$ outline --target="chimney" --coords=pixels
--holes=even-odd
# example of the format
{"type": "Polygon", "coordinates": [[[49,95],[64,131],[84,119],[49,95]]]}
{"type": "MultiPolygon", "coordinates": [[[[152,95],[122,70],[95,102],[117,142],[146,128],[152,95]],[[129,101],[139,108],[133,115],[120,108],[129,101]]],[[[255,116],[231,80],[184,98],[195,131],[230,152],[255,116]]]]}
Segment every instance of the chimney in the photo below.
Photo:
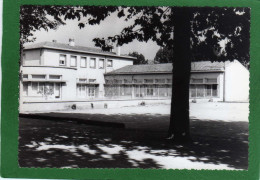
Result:
{"type": "Polygon", "coordinates": [[[69,41],[69,45],[71,46],[75,46],[75,42],[74,39],[70,38],[69,41]]]}
{"type": "Polygon", "coordinates": [[[57,43],[57,40],[52,40],[53,43],[57,43]]]}
{"type": "Polygon", "coordinates": [[[116,46],[116,55],[120,56],[121,54],[121,47],[120,46],[116,46]]]}

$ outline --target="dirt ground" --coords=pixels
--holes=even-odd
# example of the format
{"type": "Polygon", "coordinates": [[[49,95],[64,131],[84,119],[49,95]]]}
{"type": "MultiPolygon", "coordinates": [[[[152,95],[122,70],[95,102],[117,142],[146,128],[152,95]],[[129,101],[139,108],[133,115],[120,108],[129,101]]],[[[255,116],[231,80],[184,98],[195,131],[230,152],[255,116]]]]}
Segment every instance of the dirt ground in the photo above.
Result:
{"type": "Polygon", "coordinates": [[[31,118],[20,118],[19,139],[19,163],[21,167],[47,167],[70,168],[149,168],[184,169],[247,169],[248,165],[248,103],[197,103],[191,105],[190,111],[191,117],[191,133],[193,141],[183,145],[177,144],[165,139],[169,122],[170,105],[160,105],[133,107],[126,107],[118,109],[99,109],[65,112],[45,113],[40,115],[45,116],[44,120],[40,118],[35,119],[31,118]],[[124,124],[124,128],[97,126],[89,125],[83,121],[111,122],[124,124]],[[81,119],[82,121],[73,121],[73,118],[81,119]]]}

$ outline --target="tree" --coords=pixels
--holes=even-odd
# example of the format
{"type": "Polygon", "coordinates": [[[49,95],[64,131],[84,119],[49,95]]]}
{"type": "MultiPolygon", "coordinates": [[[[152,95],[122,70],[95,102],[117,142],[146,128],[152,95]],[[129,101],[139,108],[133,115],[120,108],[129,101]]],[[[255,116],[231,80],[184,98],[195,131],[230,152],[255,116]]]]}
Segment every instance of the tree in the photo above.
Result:
{"type": "Polygon", "coordinates": [[[148,63],[143,54],[136,52],[131,52],[133,53],[130,53],[127,55],[138,58],[134,60],[133,63],[134,65],[139,64],[147,64],[148,63]]]}
{"type": "MultiPolygon", "coordinates": [[[[100,47],[104,50],[110,50],[112,47],[111,43],[116,43],[120,46],[131,42],[135,39],[139,41],[147,42],[149,40],[156,42],[159,46],[173,49],[173,71],[172,96],[171,117],[168,135],[172,137],[177,141],[184,141],[190,139],[189,126],[189,86],[191,66],[191,61],[201,60],[222,61],[238,59],[240,62],[249,61],[249,39],[250,17],[250,12],[249,8],[216,8],[206,7],[200,8],[178,7],[109,7],[94,6],[74,7],[62,7],[58,6],[52,7],[47,6],[45,12],[56,20],[58,24],[62,24],[61,15],[65,20],[86,17],[86,22],[78,24],[80,28],[84,28],[86,24],[94,25],[99,23],[113,13],[117,13],[118,18],[122,18],[126,21],[133,19],[134,23],[123,29],[120,34],[113,36],[93,39],[96,46],[100,47]]],[[[41,24],[46,22],[39,23],[37,18],[30,21],[30,24],[24,29],[29,30],[24,32],[31,32],[35,20],[38,28],[42,28],[41,24]]],[[[29,22],[25,19],[22,19],[23,22],[29,22]]],[[[46,26],[51,28],[53,26],[46,26]]]]}
{"type": "Polygon", "coordinates": [[[172,63],[173,61],[173,49],[170,49],[166,47],[162,47],[164,48],[160,48],[157,52],[155,57],[154,60],[155,63],[172,63]]]}

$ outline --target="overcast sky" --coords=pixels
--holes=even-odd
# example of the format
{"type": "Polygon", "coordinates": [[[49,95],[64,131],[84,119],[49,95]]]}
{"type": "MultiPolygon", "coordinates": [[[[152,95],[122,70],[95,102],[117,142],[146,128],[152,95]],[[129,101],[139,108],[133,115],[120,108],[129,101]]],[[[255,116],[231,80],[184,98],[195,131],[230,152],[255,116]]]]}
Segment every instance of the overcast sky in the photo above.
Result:
{"type": "MultiPolygon", "coordinates": [[[[97,37],[103,37],[112,36],[120,33],[122,29],[133,22],[133,21],[126,22],[122,19],[117,18],[116,14],[112,14],[111,16],[107,18],[98,25],[92,25],[94,26],[88,25],[84,27],[86,28],[79,29],[77,20],[70,20],[66,21],[66,25],[60,27],[56,30],[49,30],[48,32],[44,30],[38,31],[35,33],[35,37],[37,38],[35,42],[39,42],[56,40],[60,43],[68,43],[69,38],[73,38],[75,40],[75,44],[77,45],[91,47],[95,47],[92,40],[97,37]]],[[[135,40],[131,43],[121,46],[121,54],[127,54],[131,52],[135,51],[144,55],[146,59],[153,60],[157,51],[161,48],[154,42],[150,41],[146,43],[135,40]]]]}

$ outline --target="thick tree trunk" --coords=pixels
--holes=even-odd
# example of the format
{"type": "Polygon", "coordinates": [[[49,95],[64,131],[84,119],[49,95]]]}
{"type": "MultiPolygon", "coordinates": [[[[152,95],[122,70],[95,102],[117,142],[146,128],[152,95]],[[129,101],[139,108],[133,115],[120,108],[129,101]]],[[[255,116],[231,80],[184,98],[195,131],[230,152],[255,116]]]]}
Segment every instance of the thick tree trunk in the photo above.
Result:
{"type": "Polygon", "coordinates": [[[186,7],[173,8],[174,26],[174,49],[173,70],[172,93],[171,111],[170,124],[168,133],[168,137],[173,138],[174,141],[182,142],[190,140],[189,121],[189,85],[190,81],[191,61],[190,36],[191,32],[191,24],[190,22],[192,15],[191,9],[186,7]]]}

